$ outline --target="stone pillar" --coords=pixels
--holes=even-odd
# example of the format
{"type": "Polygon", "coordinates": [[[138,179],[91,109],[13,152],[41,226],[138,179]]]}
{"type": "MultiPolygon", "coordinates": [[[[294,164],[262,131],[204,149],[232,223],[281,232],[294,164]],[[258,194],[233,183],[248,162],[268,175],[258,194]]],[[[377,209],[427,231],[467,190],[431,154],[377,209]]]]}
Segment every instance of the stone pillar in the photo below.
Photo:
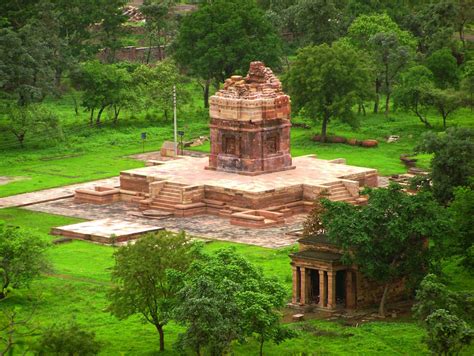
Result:
{"type": "Polygon", "coordinates": [[[299,302],[300,298],[300,283],[299,268],[295,266],[292,266],[293,276],[293,285],[292,302],[293,304],[297,304],[299,302]]]}
{"type": "Polygon", "coordinates": [[[345,297],[346,301],[346,308],[349,309],[353,309],[356,307],[355,292],[355,287],[353,281],[353,273],[351,270],[347,270],[345,276],[345,289],[346,293],[345,297]]]}
{"type": "Polygon", "coordinates": [[[328,303],[327,307],[330,309],[335,309],[336,307],[336,273],[333,271],[329,271],[327,272],[328,278],[328,303]]]}
{"type": "Polygon", "coordinates": [[[326,307],[326,296],[327,298],[326,292],[326,288],[325,271],[321,270],[319,270],[319,306],[322,307],[326,307]]]}
{"type": "Polygon", "coordinates": [[[300,267],[300,277],[301,281],[300,288],[300,305],[306,305],[307,303],[307,294],[306,281],[307,277],[306,268],[302,267],[300,267]]]}

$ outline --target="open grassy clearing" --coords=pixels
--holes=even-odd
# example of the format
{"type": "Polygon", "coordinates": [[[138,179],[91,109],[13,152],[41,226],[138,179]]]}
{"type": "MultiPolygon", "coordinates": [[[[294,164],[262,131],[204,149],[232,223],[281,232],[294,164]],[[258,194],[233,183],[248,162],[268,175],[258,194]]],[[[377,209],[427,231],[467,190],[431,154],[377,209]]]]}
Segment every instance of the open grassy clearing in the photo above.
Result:
{"type": "MultiPolygon", "coordinates": [[[[104,343],[103,355],[146,355],[157,354],[158,341],[156,332],[151,325],[141,323],[139,319],[134,317],[121,322],[106,312],[107,305],[106,292],[110,282],[110,269],[113,264],[112,254],[115,248],[79,241],[70,243],[53,246],[49,253],[53,266],[51,273],[34,282],[30,291],[24,290],[14,291],[9,298],[1,303],[0,307],[14,306],[19,309],[21,315],[27,315],[36,304],[34,323],[44,328],[54,322],[66,321],[73,318],[97,333],[97,338],[104,343]]],[[[390,355],[405,354],[410,355],[429,354],[421,339],[424,331],[410,319],[394,321],[366,323],[358,327],[348,326],[340,322],[313,320],[291,325],[298,330],[298,336],[279,345],[268,343],[264,349],[266,355],[312,354],[331,354],[390,355]]],[[[290,299],[291,277],[290,260],[288,256],[290,248],[275,250],[246,245],[215,241],[205,245],[205,250],[210,253],[218,249],[231,246],[261,268],[267,275],[277,277],[286,287],[290,299]]],[[[47,234],[51,227],[81,221],[78,219],[11,208],[0,210],[0,220],[5,220],[10,224],[33,229],[51,239],[55,238],[47,234]]],[[[473,290],[472,277],[463,272],[453,262],[445,265],[454,290],[473,290]]],[[[167,350],[164,355],[176,354],[172,346],[182,327],[171,322],[165,329],[165,334],[167,350]]],[[[256,342],[252,340],[244,345],[235,344],[233,348],[234,353],[240,355],[249,355],[258,354],[258,347],[256,342]]],[[[474,350],[472,346],[465,354],[471,354],[474,350]]]]}

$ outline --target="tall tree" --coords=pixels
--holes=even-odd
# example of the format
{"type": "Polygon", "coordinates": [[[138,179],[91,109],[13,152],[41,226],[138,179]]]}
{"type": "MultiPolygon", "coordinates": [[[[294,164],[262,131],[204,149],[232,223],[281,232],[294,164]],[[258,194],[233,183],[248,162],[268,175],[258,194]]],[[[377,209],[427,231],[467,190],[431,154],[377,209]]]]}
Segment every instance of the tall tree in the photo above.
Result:
{"type": "Polygon", "coordinates": [[[176,17],[174,13],[170,11],[175,2],[174,0],[164,0],[158,1],[148,0],[143,2],[143,4],[140,8],[140,10],[145,17],[145,27],[148,45],[149,49],[146,61],[147,65],[150,61],[151,50],[153,46],[159,46],[159,58],[161,61],[164,57],[163,47],[166,51],[166,49],[174,35],[177,25],[176,17]]]}
{"type": "Polygon", "coordinates": [[[244,257],[237,255],[233,249],[225,249],[197,261],[192,264],[187,274],[184,286],[179,293],[180,302],[176,312],[176,319],[187,327],[186,331],[179,335],[177,344],[182,351],[191,350],[199,355],[203,352],[213,355],[221,355],[227,353],[233,340],[240,340],[255,333],[259,335],[260,352],[262,352],[264,340],[272,339],[277,342],[289,336],[279,324],[279,316],[277,309],[284,305],[285,297],[285,291],[276,280],[265,277],[262,272],[247,261],[244,257]]]}
{"type": "MultiPolygon", "coordinates": [[[[407,31],[402,30],[387,14],[375,15],[362,15],[353,21],[348,30],[348,38],[351,44],[360,49],[368,52],[374,61],[374,86],[375,94],[374,113],[379,112],[379,102],[381,93],[385,90],[390,98],[391,88],[399,73],[406,65],[409,61],[411,52],[415,45],[415,41],[412,35],[407,31]]],[[[386,101],[386,112],[388,107],[389,101],[386,101]]]]}
{"type": "Polygon", "coordinates": [[[54,76],[54,68],[51,59],[52,53],[45,36],[44,28],[27,24],[18,31],[8,28],[0,28],[0,88],[9,97],[15,99],[20,106],[25,106],[33,102],[42,101],[46,95],[52,91],[54,76]]]}
{"type": "Polygon", "coordinates": [[[419,152],[429,153],[434,155],[431,161],[432,177],[432,187],[435,198],[441,203],[446,204],[453,199],[453,189],[458,186],[468,186],[470,177],[474,176],[474,130],[467,128],[448,128],[444,134],[438,134],[431,132],[425,133],[420,144],[416,149],[419,152]]]}
{"type": "Polygon", "coordinates": [[[400,72],[406,67],[410,60],[410,49],[406,46],[400,45],[398,38],[393,34],[378,33],[370,39],[376,49],[374,52],[375,56],[374,57],[376,65],[379,70],[377,75],[382,81],[382,87],[386,97],[385,104],[385,116],[388,116],[392,91],[392,87],[398,77],[400,72]]]}
{"type": "Polygon", "coordinates": [[[187,102],[189,98],[189,93],[186,87],[184,77],[180,74],[178,69],[173,61],[167,59],[158,63],[153,67],[143,65],[137,68],[133,74],[133,82],[138,85],[138,90],[142,99],[142,103],[148,108],[156,108],[162,111],[165,119],[167,121],[173,109],[174,98],[173,95],[173,87],[176,87],[176,99],[178,108],[187,102]]]}
{"type": "Polygon", "coordinates": [[[5,298],[10,288],[29,286],[31,281],[49,268],[49,265],[46,254],[46,250],[49,246],[49,243],[39,236],[27,230],[7,226],[2,222],[0,222],[0,300],[5,298]]]}
{"type": "Polygon", "coordinates": [[[176,294],[180,287],[180,280],[194,258],[196,251],[192,242],[182,233],[176,235],[170,232],[160,232],[139,239],[135,244],[121,247],[114,253],[115,265],[112,272],[112,279],[115,285],[109,293],[110,304],[109,311],[121,320],[136,314],[140,315],[144,321],[154,325],[159,335],[159,350],[164,351],[164,327],[171,318],[176,304],[176,294]]]}
{"type": "Polygon", "coordinates": [[[435,88],[431,91],[429,100],[431,101],[432,105],[438,112],[442,116],[443,124],[443,128],[446,129],[447,127],[447,117],[465,105],[466,101],[463,96],[464,93],[450,89],[446,89],[444,90],[435,88]]]}
{"type": "Polygon", "coordinates": [[[331,119],[340,119],[352,125],[356,124],[352,110],[352,107],[370,96],[371,70],[367,59],[362,53],[342,44],[334,44],[330,46],[324,44],[319,46],[310,46],[299,50],[296,58],[285,80],[294,105],[297,110],[302,110],[314,120],[321,120],[322,124],[321,129],[322,142],[325,142],[327,134],[327,127],[331,119]]]}
{"type": "Polygon", "coordinates": [[[428,120],[427,113],[431,103],[431,94],[434,88],[433,75],[429,69],[421,65],[420,65],[409,68],[406,72],[401,75],[401,80],[399,84],[395,89],[394,94],[394,99],[395,107],[398,108],[413,112],[424,125],[428,128],[432,128],[432,126],[428,120]]]}
{"type": "Polygon", "coordinates": [[[347,27],[346,20],[344,14],[343,1],[333,0],[297,0],[293,5],[288,7],[283,14],[286,19],[287,27],[294,35],[294,37],[304,44],[314,44],[331,43],[339,38],[345,31],[347,27]]]}
{"type": "Polygon", "coordinates": [[[272,67],[278,67],[281,50],[281,43],[274,29],[264,14],[263,10],[258,7],[254,0],[216,0],[200,6],[198,10],[183,18],[175,44],[175,58],[178,64],[188,69],[190,73],[203,80],[204,105],[208,108],[209,87],[212,80],[217,85],[233,74],[244,74],[251,61],[260,60],[272,67]]]}
{"type": "Polygon", "coordinates": [[[449,224],[443,210],[433,199],[429,193],[420,193],[416,195],[408,195],[397,185],[391,185],[387,188],[382,188],[368,191],[369,198],[367,205],[358,207],[345,203],[322,200],[325,210],[322,214],[322,221],[329,239],[339,244],[344,252],[343,259],[350,263],[356,264],[363,275],[367,278],[383,285],[383,293],[380,300],[379,313],[382,317],[385,313],[385,305],[390,284],[404,278],[407,285],[414,284],[421,279],[430,264],[435,264],[441,253],[445,234],[449,232],[449,224]],[[428,248],[427,239],[433,244],[428,248]]]}
{"type": "Polygon", "coordinates": [[[116,121],[120,112],[120,108],[129,104],[135,98],[134,93],[135,88],[131,75],[127,69],[118,64],[104,64],[96,60],[82,63],[78,70],[71,75],[73,83],[82,91],[82,106],[90,112],[90,125],[93,125],[93,119],[96,112],[95,124],[100,124],[102,115],[105,109],[109,107],[114,108],[114,120],[116,121]]]}

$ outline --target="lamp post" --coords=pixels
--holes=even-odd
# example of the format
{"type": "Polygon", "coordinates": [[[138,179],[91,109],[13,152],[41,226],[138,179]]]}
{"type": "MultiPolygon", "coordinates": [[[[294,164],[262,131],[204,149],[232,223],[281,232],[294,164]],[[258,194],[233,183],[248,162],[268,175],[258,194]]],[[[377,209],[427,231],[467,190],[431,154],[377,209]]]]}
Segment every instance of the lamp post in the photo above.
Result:
{"type": "Polygon", "coordinates": [[[178,155],[177,148],[177,120],[176,101],[176,87],[177,86],[173,85],[173,110],[174,130],[174,155],[176,156],[178,155]]]}

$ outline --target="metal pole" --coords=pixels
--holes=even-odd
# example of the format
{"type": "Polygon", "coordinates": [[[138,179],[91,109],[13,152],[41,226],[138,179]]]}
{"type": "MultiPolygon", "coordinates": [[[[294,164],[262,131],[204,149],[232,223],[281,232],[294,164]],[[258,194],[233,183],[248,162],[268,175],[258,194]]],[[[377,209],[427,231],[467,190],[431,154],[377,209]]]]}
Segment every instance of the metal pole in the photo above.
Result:
{"type": "Polygon", "coordinates": [[[176,157],[178,155],[177,142],[177,123],[176,104],[176,87],[177,86],[173,85],[173,107],[174,125],[174,152],[176,157]]]}

